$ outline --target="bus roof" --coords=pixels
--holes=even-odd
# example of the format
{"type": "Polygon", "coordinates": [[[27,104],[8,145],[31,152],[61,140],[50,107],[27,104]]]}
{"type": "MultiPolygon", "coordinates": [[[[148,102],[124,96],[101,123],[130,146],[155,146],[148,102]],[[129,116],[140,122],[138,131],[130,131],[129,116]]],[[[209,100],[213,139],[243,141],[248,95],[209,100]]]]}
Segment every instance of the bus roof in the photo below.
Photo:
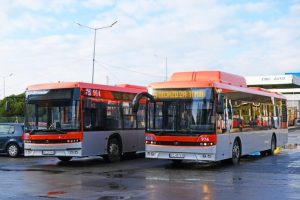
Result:
{"type": "Polygon", "coordinates": [[[244,77],[224,72],[220,71],[195,71],[193,72],[180,72],[174,73],[171,77],[169,81],[165,82],[152,83],[149,87],[157,88],[155,87],[164,88],[174,87],[172,88],[181,87],[212,87],[215,82],[221,83],[238,86],[241,87],[247,87],[246,82],[244,77]]]}
{"type": "Polygon", "coordinates": [[[82,88],[97,89],[111,91],[115,91],[133,93],[137,93],[144,92],[146,91],[146,87],[142,86],[126,84],[121,84],[114,86],[98,84],[94,84],[81,82],[60,82],[56,83],[45,83],[41,84],[31,85],[26,88],[26,90],[35,90],[52,89],[56,89],[75,88],[82,88]]]}
{"type": "Polygon", "coordinates": [[[283,95],[258,88],[253,88],[247,87],[245,78],[241,76],[233,74],[220,71],[196,71],[192,72],[180,72],[174,73],[171,77],[169,81],[152,83],[149,86],[149,88],[156,89],[179,88],[185,88],[208,87],[214,87],[222,89],[231,93],[246,93],[258,95],[261,97],[264,96],[277,98],[282,99],[287,99],[283,95]]]}

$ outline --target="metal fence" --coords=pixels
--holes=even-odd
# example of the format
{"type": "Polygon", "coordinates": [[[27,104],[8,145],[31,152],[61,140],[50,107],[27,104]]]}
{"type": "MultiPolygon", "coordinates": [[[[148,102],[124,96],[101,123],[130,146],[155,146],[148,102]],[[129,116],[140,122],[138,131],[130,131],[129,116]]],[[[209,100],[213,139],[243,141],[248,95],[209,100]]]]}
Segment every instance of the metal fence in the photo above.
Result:
{"type": "Polygon", "coordinates": [[[14,117],[0,117],[0,123],[24,123],[24,117],[16,116],[14,117]]]}

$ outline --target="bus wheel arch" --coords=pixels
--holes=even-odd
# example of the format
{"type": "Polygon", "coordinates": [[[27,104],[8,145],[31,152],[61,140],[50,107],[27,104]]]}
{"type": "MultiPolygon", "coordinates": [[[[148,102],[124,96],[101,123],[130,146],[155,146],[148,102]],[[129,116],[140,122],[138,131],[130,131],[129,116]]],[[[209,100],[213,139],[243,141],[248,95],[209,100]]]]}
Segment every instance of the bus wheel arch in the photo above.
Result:
{"type": "Polygon", "coordinates": [[[107,155],[106,153],[103,157],[106,162],[116,162],[121,160],[122,150],[122,141],[121,137],[118,133],[114,133],[108,138],[107,143],[107,155]]]}
{"type": "Polygon", "coordinates": [[[231,163],[234,165],[238,165],[240,163],[240,159],[242,154],[242,143],[240,138],[238,137],[236,137],[233,143],[232,148],[232,154],[231,163]]]}

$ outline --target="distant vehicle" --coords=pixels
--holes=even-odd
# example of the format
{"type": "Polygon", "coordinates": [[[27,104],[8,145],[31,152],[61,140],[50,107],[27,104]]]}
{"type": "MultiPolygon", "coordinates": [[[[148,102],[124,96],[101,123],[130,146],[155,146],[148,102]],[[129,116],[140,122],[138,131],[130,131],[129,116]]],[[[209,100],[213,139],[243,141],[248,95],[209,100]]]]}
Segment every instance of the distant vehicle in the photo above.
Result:
{"type": "Polygon", "coordinates": [[[2,153],[6,153],[11,157],[16,157],[22,153],[23,151],[24,146],[23,141],[24,125],[23,124],[15,123],[0,123],[0,152],[2,153]]]}

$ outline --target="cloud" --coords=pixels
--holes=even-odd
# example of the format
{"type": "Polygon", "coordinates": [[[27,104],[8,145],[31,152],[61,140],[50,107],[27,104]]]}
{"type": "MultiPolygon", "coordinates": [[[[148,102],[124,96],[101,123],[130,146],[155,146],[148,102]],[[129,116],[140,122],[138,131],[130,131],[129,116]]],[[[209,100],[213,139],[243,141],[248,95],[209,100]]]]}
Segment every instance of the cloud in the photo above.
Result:
{"type": "Polygon", "coordinates": [[[113,1],[111,0],[100,0],[102,1],[96,0],[85,0],[87,1],[83,1],[82,4],[85,7],[91,9],[97,9],[109,6],[112,6],[113,5],[113,1]]]}
{"type": "Polygon", "coordinates": [[[14,1],[13,6],[7,6],[8,2],[0,9],[0,23],[5,24],[0,32],[0,58],[1,74],[15,73],[7,81],[7,94],[21,92],[29,84],[45,82],[70,81],[91,81],[94,31],[76,26],[73,21],[78,20],[92,26],[106,26],[118,19],[117,24],[111,28],[98,30],[96,44],[95,82],[104,84],[108,76],[110,84],[126,83],[146,85],[151,82],[164,80],[165,74],[165,57],[168,56],[168,75],[177,71],[203,70],[218,69],[242,75],[256,75],[279,74],[288,71],[299,71],[300,59],[298,53],[300,29],[299,10],[299,3],[284,3],[286,9],[282,9],[282,4],[277,4],[270,1],[263,1],[255,3],[221,3],[224,1],[204,0],[200,1],[196,0],[182,1],[178,0],[160,1],[153,0],[145,1],[49,1],[40,1],[36,3],[30,1],[14,1]],[[20,13],[13,14],[16,8],[20,13]],[[155,58],[154,53],[160,56],[155,58]]]}

